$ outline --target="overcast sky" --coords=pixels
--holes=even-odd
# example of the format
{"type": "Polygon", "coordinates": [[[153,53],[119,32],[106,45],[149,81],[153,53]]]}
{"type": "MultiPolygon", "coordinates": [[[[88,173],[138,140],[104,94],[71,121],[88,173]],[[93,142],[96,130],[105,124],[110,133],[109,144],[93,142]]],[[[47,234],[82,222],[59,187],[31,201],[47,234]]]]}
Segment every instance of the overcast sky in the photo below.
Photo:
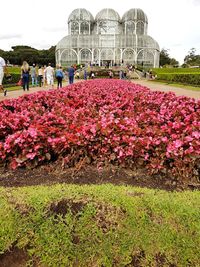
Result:
{"type": "Polygon", "coordinates": [[[65,36],[68,34],[67,25],[68,16],[75,8],[85,8],[91,12],[94,17],[102,8],[112,8],[116,10],[121,17],[128,10],[132,8],[141,8],[146,14],[148,18],[148,34],[158,42],[160,49],[164,48],[169,50],[170,56],[175,58],[182,64],[185,56],[192,47],[196,48],[198,54],[200,54],[200,0],[137,0],[77,0],[73,1],[65,0],[34,0],[30,1],[26,0],[9,0],[0,2],[0,49],[9,51],[13,45],[27,45],[39,49],[47,49],[56,44],[65,36]]]}

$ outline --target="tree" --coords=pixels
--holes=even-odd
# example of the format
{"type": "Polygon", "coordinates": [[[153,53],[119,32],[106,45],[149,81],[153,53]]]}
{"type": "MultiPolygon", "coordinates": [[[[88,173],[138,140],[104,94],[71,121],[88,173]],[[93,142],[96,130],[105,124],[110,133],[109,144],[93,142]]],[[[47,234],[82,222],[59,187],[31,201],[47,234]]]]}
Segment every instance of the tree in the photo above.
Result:
{"type": "Polygon", "coordinates": [[[170,63],[170,59],[168,51],[168,49],[165,49],[163,48],[160,53],[160,66],[169,65],[170,63]]]}
{"type": "Polygon", "coordinates": [[[200,55],[196,55],[196,50],[195,48],[191,48],[189,52],[188,51],[188,55],[185,56],[184,60],[184,64],[191,66],[200,66],[200,55]]]}
{"type": "Polygon", "coordinates": [[[170,58],[169,53],[169,49],[165,49],[163,48],[160,53],[160,66],[169,65],[175,67],[176,67],[180,64],[179,63],[175,58],[170,58]]]}
{"type": "Polygon", "coordinates": [[[179,65],[179,63],[175,58],[171,58],[170,61],[170,65],[176,67],[180,66],[179,65]]]}
{"type": "Polygon", "coordinates": [[[21,65],[24,60],[28,62],[31,66],[34,63],[40,65],[47,65],[48,63],[52,63],[52,65],[55,65],[55,50],[56,46],[53,46],[46,50],[38,50],[29,46],[17,45],[19,46],[13,46],[11,51],[6,51],[0,50],[0,56],[2,56],[5,60],[10,62],[12,64],[21,65]]]}

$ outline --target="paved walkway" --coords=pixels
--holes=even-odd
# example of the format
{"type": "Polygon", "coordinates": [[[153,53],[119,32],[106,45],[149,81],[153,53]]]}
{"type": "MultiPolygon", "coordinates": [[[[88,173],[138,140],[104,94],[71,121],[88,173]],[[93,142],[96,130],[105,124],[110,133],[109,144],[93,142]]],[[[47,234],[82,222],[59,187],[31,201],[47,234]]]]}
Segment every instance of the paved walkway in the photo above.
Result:
{"type": "MultiPolygon", "coordinates": [[[[182,88],[176,87],[174,87],[170,85],[161,84],[159,83],[146,80],[134,80],[133,82],[147,87],[154,91],[160,91],[167,92],[171,91],[175,93],[177,96],[181,96],[182,95],[194,98],[200,100],[200,91],[196,91],[188,90],[182,88]]],[[[25,91],[25,92],[21,89],[22,90],[9,91],[9,88],[6,97],[4,97],[2,92],[0,92],[0,101],[7,99],[14,98],[16,98],[25,94],[34,93],[32,92],[42,91],[42,90],[46,91],[49,89],[46,87],[31,87],[29,91],[25,91]]],[[[65,86],[69,83],[65,82],[64,82],[63,86],[65,86]]],[[[77,82],[82,81],[80,80],[76,81],[77,82]]]]}
{"type": "Polygon", "coordinates": [[[169,92],[169,91],[173,92],[178,96],[186,96],[194,98],[200,100],[200,91],[194,91],[186,89],[184,89],[180,87],[174,87],[170,85],[167,85],[156,82],[146,80],[142,80],[142,79],[140,80],[135,80],[134,83],[142,85],[147,87],[154,91],[158,91],[169,92]]]}

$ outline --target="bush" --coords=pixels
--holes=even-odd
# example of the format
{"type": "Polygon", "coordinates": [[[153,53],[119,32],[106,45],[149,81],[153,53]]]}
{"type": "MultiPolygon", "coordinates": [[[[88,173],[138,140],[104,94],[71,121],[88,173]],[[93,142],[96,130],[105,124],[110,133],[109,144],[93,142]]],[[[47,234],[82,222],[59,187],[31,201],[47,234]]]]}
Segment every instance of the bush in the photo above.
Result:
{"type": "Polygon", "coordinates": [[[5,75],[4,74],[3,84],[6,86],[4,87],[16,86],[17,83],[20,79],[21,78],[21,74],[12,73],[11,75],[11,79],[7,79],[5,75]]]}
{"type": "Polygon", "coordinates": [[[159,80],[164,80],[170,82],[174,82],[186,84],[190,85],[199,86],[200,86],[200,75],[199,73],[193,74],[176,74],[169,73],[171,74],[164,73],[162,74],[158,74],[156,79],[159,80]]]}
{"type": "Polygon", "coordinates": [[[176,97],[174,93],[153,92],[145,87],[121,80],[98,79],[91,81],[77,83],[62,89],[49,92],[40,92],[24,96],[18,99],[6,100],[0,103],[0,163],[13,168],[25,166],[33,166],[62,158],[64,166],[71,166],[82,158],[86,157],[99,166],[108,162],[115,164],[122,164],[126,166],[144,167],[152,173],[162,172],[189,179],[199,176],[200,142],[200,129],[199,125],[200,117],[200,102],[187,97],[176,97]]]}

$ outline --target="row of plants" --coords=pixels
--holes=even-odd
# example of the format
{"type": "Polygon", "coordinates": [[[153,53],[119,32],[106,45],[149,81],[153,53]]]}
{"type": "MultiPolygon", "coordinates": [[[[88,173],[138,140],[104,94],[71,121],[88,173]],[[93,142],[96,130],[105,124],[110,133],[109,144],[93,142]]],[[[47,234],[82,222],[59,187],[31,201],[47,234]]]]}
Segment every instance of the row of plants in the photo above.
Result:
{"type": "Polygon", "coordinates": [[[60,159],[66,167],[71,166],[84,157],[91,163],[95,163],[99,168],[106,163],[119,164],[131,167],[145,168],[152,173],[159,172],[188,179],[198,179],[199,175],[200,147],[200,102],[187,97],[176,97],[174,93],[154,92],[145,87],[140,86],[127,81],[110,79],[98,79],[71,85],[60,90],[54,90],[26,95],[17,99],[5,100],[0,103],[0,165],[14,169],[27,166],[34,166],[60,159]]]}
{"type": "Polygon", "coordinates": [[[156,74],[167,74],[165,73],[170,74],[168,73],[173,74],[195,74],[199,73],[200,75],[200,68],[154,68],[152,69],[155,75],[156,74]]]}
{"type": "Polygon", "coordinates": [[[179,83],[184,84],[198,86],[200,86],[200,73],[186,74],[181,74],[173,73],[175,74],[169,73],[165,73],[161,74],[158,74],[156,78],[157,80],[161,80],[163,81],[179,83]]]}
{"type": "Polygon", "coordinates": [[[21,78],[21,74],[13,73],[9,73],[8,77],[6,74],[3,79],[3,84],[5,88],[7,87],[16,86],[18,82],[21,78]]]}

